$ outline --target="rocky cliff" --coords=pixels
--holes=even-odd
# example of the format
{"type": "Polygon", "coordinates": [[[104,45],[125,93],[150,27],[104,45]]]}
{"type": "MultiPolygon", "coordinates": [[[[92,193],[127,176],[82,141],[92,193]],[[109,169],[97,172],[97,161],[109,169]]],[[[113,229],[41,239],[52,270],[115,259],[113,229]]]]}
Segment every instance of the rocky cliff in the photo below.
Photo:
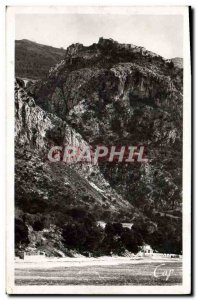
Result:
{"type": "Polygon", "coordinates": [[[164,209],[180,208],[181,202],[181,179],[182,133],[182,69],[174,65],[173,61],[165,60],[160,56],[148,51],[143,48],[125,44],[119,44],[115,41],[101,38],[97,44],[86,47],[80,44],[72,45],[67,49],[65,59],[50,70],[48,80],[39,82],[29,88],[29,92],[34,95],[36,103],[46,110],[56,115],[67,122],[86,139],[88,143],[96,144],[135,145],[142,144],[146,145],[149,153],[149,164],[140,166],[101,166],[103,173],[110,182],[120,193],[128,196],[131,203],[138,201],[146,202],[144,198],[149,202],[150,200],[164,209]],[[133,179],[140,183],[142,178],[146,178],[147,175],[153,186],[146,187],[146,192],[141,194],[140,186],[136,189],[136,184],[132,184],[133,179]],[[162,195],[162,186],[166,186],[166,191],[162,195]],[[148,176],[146,170],[149,170],[148,176]]]}
{"type": "Polygon", "coordinates": [[[163,227],[166,220],[170,221],[174,228],[172,236],[177,235],[180,228],[182,196],[182,98],[183,76],[182,68],[170,61],[141,47],[119,43],[110,39],[101,38],[97,44],[86,47],[81,44],[74,44],[67,48],[64,59],[50,69],[46,80],[37,81],[28,85],[25,89],[17,82],[15,89],[16,125],[16,203],[19,208],[32,214],[43,211],[43,206],[47,204],[47,213],[58,212],[61,207],[72,207],[82,205],[92,211],[101,210],[96,218],[105,219],[105,211],[112,212],[116,221],[120,221],[124,218],[132,222],[141,216],[154,223],[155,228],[163,227]],[[68,142],[79,145],[122,145],[126,146],[145,145],[147,150],[148,162],[144,163],[123,164],[103,162],[96,166],[88,165],[81,165],[67,166],[63,162],[51,163],[46,160],[46,154],[51,145],[61,145],[68,142]],[[160,222],[159,217],[166,219],[160,222]],[[35,198],[35,205],[31,204],[35,198]]]}
{"type": "MultiPolygon", "coordinates": [[[[16,178],[20,182],[25,173],[27,176],[25,169],[32,174],[29,178],[30,182],[24,182],[22,189],[26,185],[30,185],[26,192],[30,193],[33,188],[32,181],[35,182],[35,193],[41,194],[42,200],[47,199],[50,181],[47,175],[58,172],[58,178],[53,178],[56,182],[58,190],[55,191],[53,196],[57,197],[56,201],[62,206],[62,202],[58,198],[58,191],[63,189],[66,186],[64,193],[66,205],[71,203],[66,201],[66,192],[69,186],[71,193],[79,192],[77,197],[70,195],[73,200],[72,205],[77,204],[77,205],[84,204],[91,207],[95,204],[108,207],[113,210],[124,208],[132,208],[132,206],[112,189],[102,174],[98,165],[77,163],[68,166],[64,161],[52,162],[48,159],[49,150],[54,146],[71,145],[76,146],[82,149],[88,144],[76,130],[56,116],[45,111],[35,104],[34,100],[16,81],[15,88],[15,135],[16,157],[20,162],[16,161],[16,171],[18,172],[16,178]],[[43,180],[45,173],[47,178],[45,185],[38,187],[36,183],[43,180]],[[83,201],[82,198],[86,199],[86,196],[91,198],[90,201],[83,201]],[[60,180],[63,181],[63,186],[60,185],[60,180]],[[24,168],[20,167],[25,163],[24,168]],[[80,195],[80,190],[84,192],[80,195]]],[[[25,204],[18,202],[19,206],[25,204]]],[[[16,196],[20,196],[18,193],[16,196]]]]}

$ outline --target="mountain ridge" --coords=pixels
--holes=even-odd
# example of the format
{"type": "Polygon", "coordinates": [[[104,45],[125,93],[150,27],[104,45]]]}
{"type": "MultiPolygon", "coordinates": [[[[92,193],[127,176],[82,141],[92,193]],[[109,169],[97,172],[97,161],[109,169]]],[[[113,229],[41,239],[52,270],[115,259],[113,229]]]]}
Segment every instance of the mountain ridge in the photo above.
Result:
{"type": "MultiPolygon", "coordinates": [[[[41,79],[46,78],[49,69],[58,63],[62,59],[64,59],[65,55],[70,51],[76,47],[86,49],[90,49],[95,47],[96,43],[94,43],[88,46],[83,46],[85,45],[79,43],[73,44],[69,46],[65,49],[43,44],[26,39],[22,39],[20,40],[15,40],[15,53],[16,61],[15,72],[17,77],[25,77],[29,79],[41,79]],[[28,56],[31,56],[31,60],[28,59],[28,56]],[[43,54],[41,50],[46,51],[43,54]]],[[[134,51],[140,51],[148,55],[155,57],[161,57],[165,61],[170,63],[171,62],[175,63],[175,66],[182,68],[182,58],[178,57],[173,58],[169,59],[165,59],[161,56],[148,50],[144,47],[136,46],[132,44],[120,44],[112,39],[108,39],[100,38],[97,44],[103,45],[107,42],[114,46],[118,44],[120,48],[129,50],[130,48],[134,51]]]]}

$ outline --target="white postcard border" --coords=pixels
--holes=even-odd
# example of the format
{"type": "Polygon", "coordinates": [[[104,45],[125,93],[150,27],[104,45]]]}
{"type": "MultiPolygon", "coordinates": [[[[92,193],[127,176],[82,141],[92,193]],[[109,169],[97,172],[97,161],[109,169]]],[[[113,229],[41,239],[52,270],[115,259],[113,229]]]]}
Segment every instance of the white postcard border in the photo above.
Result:
{"type": "Polygon", "coordinates": [[[7,70],[6,79],[7,120],[7,199],[6,230],[7,236],[6,240],[7,256],[7,272],[6,276],[7,280],[7,293],[10,294],[106,294],[190,294],[191,290],[191,76],[190,53],[189,20],[189,11],[187,6],[161,7],[157,6],[151,7],[143,7],[131,6],[127,7],[115,6],[111,7],[99,6],[61,6],[57,7],[53,6],[19,6],[17,7],[11,6],[7,8],[6,29],[6,68],[7,70]],[[14,56],[15,26],[15,14],[47,13],[96,13],[131,14],[146,14],[150,15],[159,14],[163,15],[180,14],[184,16],[184,66],[183,121],[183,242],[183,284],[179,286],[84,286],[16,286],[14,283],[14,67],[15,63],[14,56]]]}

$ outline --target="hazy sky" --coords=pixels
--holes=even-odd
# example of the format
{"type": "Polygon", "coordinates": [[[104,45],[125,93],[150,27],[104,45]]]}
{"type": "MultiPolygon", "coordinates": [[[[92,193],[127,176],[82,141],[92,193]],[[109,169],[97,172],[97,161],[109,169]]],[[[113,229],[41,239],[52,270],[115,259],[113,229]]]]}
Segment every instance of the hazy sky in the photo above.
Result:
{"type": "Polygon", "coordinates": [[[183,20],[181,15],[156,15],[152,16],[148,15],[122,15],[100,14],[52,14],[48,15],[44,14],[21,14],[16,16],[16,39],[28,39],[42,44],[65,48],[71,44],[77,42],[82,43],[86,46],[98,41],[99,37],[112,38],[122,43],[130,43],[135,45],[142,46],[161,55],[166,58],[181,57],[183,56],[183,20]]]}

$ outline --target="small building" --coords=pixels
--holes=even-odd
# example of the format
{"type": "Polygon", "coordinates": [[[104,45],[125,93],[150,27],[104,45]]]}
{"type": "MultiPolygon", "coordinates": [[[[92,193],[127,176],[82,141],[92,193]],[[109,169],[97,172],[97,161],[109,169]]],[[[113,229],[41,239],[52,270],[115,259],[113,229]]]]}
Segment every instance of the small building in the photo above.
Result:
{"type": "Polygon", "coordinates": [[[140,251],[136,254],[139,256],[147,257],[152,256],[153,256],[154,251],[153,250],[150,245],[146,244],[144,244],[144,245],[140,247],[140,251]]]}
{"type": "MultiPolygon", "coordinates": [[[[97,221],[97,226],[99,226],[103,229],[105,229],[107,223],[103,221],[97,221]]],[[[121,223],[123,228],[126,228],[131,229],[133,225],[133,223],[121,223]]]]}
{"type": "Polygon", "coordinates": [[[99,226],[103,229],[105,229],[106,225],[106,222],[102,221],[97,221],[97,226],[99,226]]]}
{"type": "Polygon", "coordinates": [[[34,251],[24,252],[24,260],[27,261],[40,261],[45,259],[46,257],[45,252],[41,251],[37,250],[39,251],[34,251]]]}
{"type": "Polygon", "coordinates": [[[133,223],[121,223],[124,229],[125,228],[132,229],[133,223]]]}

